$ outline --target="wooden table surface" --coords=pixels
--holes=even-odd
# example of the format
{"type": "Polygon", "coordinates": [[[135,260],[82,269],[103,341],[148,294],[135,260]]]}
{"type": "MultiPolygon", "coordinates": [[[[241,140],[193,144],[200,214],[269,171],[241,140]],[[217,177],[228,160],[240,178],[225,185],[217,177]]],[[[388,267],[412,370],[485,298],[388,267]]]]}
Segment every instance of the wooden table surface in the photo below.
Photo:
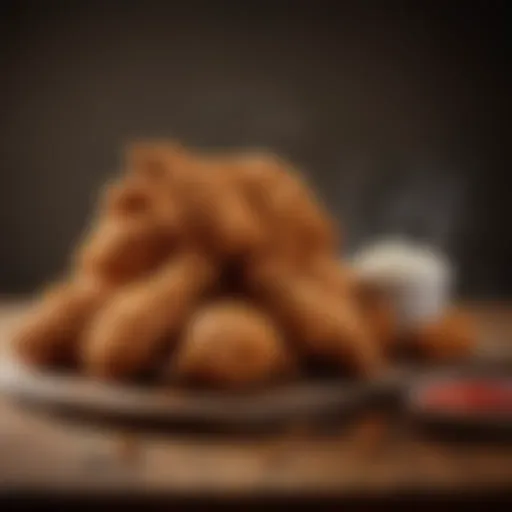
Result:
{"type": "MultiPolygon", "coordinates": [[[[293,495],[339,496],[361,492],[385,495],[411,490],[429,492],[512,489],[512,445],[457,444],[424,438],[399,418],[390,417],[371,410],[354,423],[342,425],[330,432],[316,432],[302,425],[270,434],[221,435],[175,432],[159,432],[66,419],[14,403],[0,396],[0,490],[5,491],[34,491],[76,493],[121,493],[148,496],[155,494],[236,497],[280,496],[293,495]]],[[[509,336],[512,332],[512,307],[488,304],[471,306],[484,331],[493,336],[509,336]]],[[[21,303],[3,301],[0,307],[0,335],[5,341],[25,309],[21,303]]]]}

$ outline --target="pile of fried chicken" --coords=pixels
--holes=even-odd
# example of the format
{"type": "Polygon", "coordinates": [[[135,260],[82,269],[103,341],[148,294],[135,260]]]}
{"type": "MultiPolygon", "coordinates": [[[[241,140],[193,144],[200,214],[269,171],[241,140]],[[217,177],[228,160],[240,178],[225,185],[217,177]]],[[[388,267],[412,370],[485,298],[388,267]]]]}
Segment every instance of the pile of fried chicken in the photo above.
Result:
{"type": "MultiPolygon", "coordinates": [[[[388,301],[358,279],[349,266],[340,260],[340,231],[304,179],[288,162],[265,152],[220,153],[192,151],[173,142],[139,142],[128,149],[123,173],[104,187],[90,228],[73,256],[67,276],[45,290],[15,337],[15,347],[22,360],[40,367],[67,366],[99,379],[128,380],[152,374],[164,366],[174,381],[235,389],[256,386],[299,374],[311,360],[324,361],[344,374],[371,379],[384,371],[398,337],[394,315],[388,301]]],[[[425,354],[457,356],[466,352],[468,336],[455,316],[451,315],[420,337],[425,354]],[[450,336],[439,336],[451,329],[450,336]]]]}

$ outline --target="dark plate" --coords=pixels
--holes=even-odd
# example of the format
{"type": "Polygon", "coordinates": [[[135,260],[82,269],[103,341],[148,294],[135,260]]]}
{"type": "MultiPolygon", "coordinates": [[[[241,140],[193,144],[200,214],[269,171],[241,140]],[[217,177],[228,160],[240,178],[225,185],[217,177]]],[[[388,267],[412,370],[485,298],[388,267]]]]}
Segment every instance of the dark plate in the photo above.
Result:
{"type": "Polygon", "coordinates": [[[376,401],[380,401],[394,394],[398,388],[398,380],[390,376],[379,382],[356,382],[332,378],[300,381],[277,385],[260,390],[235,393],[216,391],[197,390],[158,386],[120,384],[100,382],[80,375],[55,373],[31,368],[18,361],[15,357],[4,355],[0,360],[0,391],[16,399],[69,411],[111,417],[115,419],[155,422],[189,422],[213,425],[253,425],[301,419],[319,419],[326,416],[347,413],[376,401]]]}

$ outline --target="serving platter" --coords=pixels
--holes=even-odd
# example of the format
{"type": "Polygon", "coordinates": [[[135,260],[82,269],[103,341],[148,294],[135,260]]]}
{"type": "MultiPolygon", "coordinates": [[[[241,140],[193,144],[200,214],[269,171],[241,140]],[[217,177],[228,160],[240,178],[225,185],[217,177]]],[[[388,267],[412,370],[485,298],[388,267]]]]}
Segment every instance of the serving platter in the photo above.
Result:
{"type": "MultiPolygon", "coordinates": [[[[0,352],[0,392],[14,400],[71,413],[110,418],[116,420],[155,423],[190,423],[208,426],[255,426],[303,420],[320,421],[328,417],[341,417],[361,408],[401,400],[408,409],[414,409],[411,391],[421,384],[448,375],[460,375],[460,366],[448,368],[402,365],[393,368],[377,381],[357,381],[341,377],[304,378],[289,382],[270,385],[261,389],[242,392],[233,392],[186,388],[170,384],[112,383],[97,381],[80,374],[51,371],[28,366],[20,360],[7,343],[0,352]]],[[[511,375],[512,348],[503,335],[492,336],[488,334],[482,337],[472,360],[462,364],[463,373],[485,370],[487,372],[511,375]]]]}
{"type": "Polygon", "coordinates": [[[79,374],[52,372],[27,366],[11,353],[3,353],[0,358],[0,391],[11,398],[25,403],[41,405],[63,411],[106,417],[119,420],[167,423],[189,422],[210,425],[262,425],[304,419],[315,420],[334,415],[342,415],[389,396],[397,388],[399,379],[395,373],[375,382],[359,382],[335,378],[315,379],[277,384],[261,389],[242,392],[233,392],[180,388],[173,385],[108,383],[94,380],[79,374]]]}

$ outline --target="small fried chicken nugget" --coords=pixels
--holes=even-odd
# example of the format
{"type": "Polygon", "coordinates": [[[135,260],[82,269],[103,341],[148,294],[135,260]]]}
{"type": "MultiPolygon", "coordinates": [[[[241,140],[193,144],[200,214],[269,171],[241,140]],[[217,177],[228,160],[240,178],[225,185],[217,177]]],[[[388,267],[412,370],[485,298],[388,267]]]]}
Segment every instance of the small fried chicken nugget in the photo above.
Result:
{"type": "Polygon", "coordinates": [[[200,255],[192,253],[184,253],[168,262],[146,280],[139,281],[120,289],[117,293],[98,314],[87,333],[83,346],[82,361],[87,373],[101,378],[114,379],[135,376],[145,371],[152,363],[163,343],[177,335],[195,306],[201,295],[214,280],[215,271],[210,262],[200,255]]]}
{"type": "Polygon", "coordinates": [[[460,360],[470,357],[474,351],[476,343],[476,328],[474,320],[469,314],[457,308],[453,307],[446,311],[444,315],[436,321],[426,323],[422,326],[418,327],[413,334],[413,342],[416,346],[420,355],[430,361],[434,361],[438,362],[460,360]]]}
{"type": "Polygon", "coordinates": [[[289,371],[291,367],[291,358],[277,328],[270,317],[249,303],[232,300],[220,300],[197,311],[191,319],[183,340],[177,351],[173,366],[177,378],[212,386],[237,389],[262,384],[289,371]]]}
{"type": "Polygon", "coordinates": [[[14,338],[14,348],[24,361],[40,366],[48,366],[73,363],[76,359],[80,338],[90,321],[112,293],[112,289],[100,281],[83,278],[76,278],[72,281],[56,284],[50,287],[30,312],[21,328],[14,338]]]}
{"type": "Polygon", "coordinates": [[[295,274],[281,264],[273,262],[267,262],[250,269],[249,285],[268,311],[280,321],[297,343],[300,350],[315,357],[324,358],[351,370],[357,375],[370,377],[379,373],[383,366],[383,360],[380,348],[373,338],[357,308],[349,296],[341,297],[328,291],[313,280],[295,274]]]}

